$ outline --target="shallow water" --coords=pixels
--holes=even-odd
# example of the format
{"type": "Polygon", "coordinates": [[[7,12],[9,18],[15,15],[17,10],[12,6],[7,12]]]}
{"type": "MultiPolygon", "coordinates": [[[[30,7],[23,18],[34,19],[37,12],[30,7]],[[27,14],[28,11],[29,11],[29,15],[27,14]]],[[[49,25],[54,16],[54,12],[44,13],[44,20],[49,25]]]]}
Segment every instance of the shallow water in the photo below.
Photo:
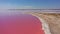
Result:
{"type": "Polygon", "coordinates": [[[24,14],[17,12],[13,13],[15,12],[11,12],[9,13],[5,12],[4,14],[4,12],[0,14],[0,34],[44,34],[44,33],[42,29],[42,24],[40,20],[34,16],[28,14],[24,14]],[[18,13],[20,14],[15,14],[18,13]],[[2,15],[3,13],[3,17],[2,15]]]}

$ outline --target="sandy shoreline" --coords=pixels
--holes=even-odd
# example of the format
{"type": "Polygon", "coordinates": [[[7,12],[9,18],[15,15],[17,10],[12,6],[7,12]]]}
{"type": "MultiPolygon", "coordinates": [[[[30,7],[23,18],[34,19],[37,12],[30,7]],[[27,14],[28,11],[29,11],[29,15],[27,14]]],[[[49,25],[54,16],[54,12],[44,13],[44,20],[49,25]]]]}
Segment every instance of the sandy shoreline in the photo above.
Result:
{"type": "Polygon", "coordinates": [[[51,32],[50,32],[48,24],[40,17],[32,14],[32,15],[37,17],[42,23],[42,29],[44,30],[45,34],[51,34],[51,32]]]}
{"type": "Polygon", "coordinates": [[[37,17],[42,23],[42,30],[44,30],[45,34],[51,34],[49,27],[45,20],[44,20],[40,17],[33,14],[30,14],[37,17]]]}
{"type": "MultiPolygon", "coordinates": [[[[48,24],[49,27],[48,27],[48,30],[50,29],[50,31],[49,32],[50,34],[60,34],[60,14],[55,14],[55,13],[49,14],[49,13],[39,13],[37,12],[35,13],[35,12],[31,12],[26,14],[30,14],[37,17],[38,16],[38,18],[40,18],[41,21],[41,17],[43,19],[44,22],[48,24]],[[50,32],[51,32],[51,33],[50,32]]],[[[48,31],[46,29],[47,29],[47,27],[46,28],[45,31],[46,31],[45,34],[47,34],[46,32],[48,31]]],[[[43,26],[43,25],[42,26],[43,26]]]]}

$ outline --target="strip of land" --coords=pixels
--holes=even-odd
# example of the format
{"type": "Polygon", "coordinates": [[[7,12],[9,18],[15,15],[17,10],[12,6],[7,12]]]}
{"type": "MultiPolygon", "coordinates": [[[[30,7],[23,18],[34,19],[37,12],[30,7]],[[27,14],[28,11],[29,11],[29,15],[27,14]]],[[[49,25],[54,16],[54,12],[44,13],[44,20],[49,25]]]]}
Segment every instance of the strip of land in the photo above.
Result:
{"type": "Polygon", "coordinates": [[[48,24],[51,34],[60,34],[60,14],[58,13],[47,13],[35,12],[27,12],[27,14],[29,14],[37,16],[43,19],[45,22],[46,23],[48,24]]]}

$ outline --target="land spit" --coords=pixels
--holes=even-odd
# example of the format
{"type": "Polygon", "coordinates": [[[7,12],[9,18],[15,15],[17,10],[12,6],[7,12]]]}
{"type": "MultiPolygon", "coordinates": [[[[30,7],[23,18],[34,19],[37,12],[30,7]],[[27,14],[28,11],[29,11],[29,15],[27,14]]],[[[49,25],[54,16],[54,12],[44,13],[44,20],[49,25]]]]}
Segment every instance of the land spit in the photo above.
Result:
{"type": "Polygon", "coordinates": [[[46,25],[44,25],[43,23],[42,24],[43,27],[44,27],[44,30],[45,30],[45,34],[60,34],[60,14],[59,13],[41,13],[41,12],[27,12],[26,14],[30,14],[39,18],[40,20],[43,19],[42,22],[44,22],[46,25]],[[44,21],[43,20],[44,20],[44,21]],[[47,25],[47,26],[46,26],[47,25]],[[46,33],[47,32],[47,33],[46,33]]]}

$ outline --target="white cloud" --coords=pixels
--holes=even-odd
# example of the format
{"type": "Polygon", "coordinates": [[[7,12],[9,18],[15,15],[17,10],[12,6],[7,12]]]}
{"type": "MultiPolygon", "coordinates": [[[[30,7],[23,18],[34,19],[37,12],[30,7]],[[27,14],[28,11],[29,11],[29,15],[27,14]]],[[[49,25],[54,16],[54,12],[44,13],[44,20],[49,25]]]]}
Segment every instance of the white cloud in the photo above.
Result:
{"type": "Polygon", "coordinates": [[[41,9],[39,7],[31,6],[19,6],[15,9],[41,9]]]}
{"type": "Polygon", "coordinates": [[[3,3],[1,4],[0,5],[0,9],[36,9],[38,8],[33,6],[29,6],[25,5],[27,6],[21,5],[14,5],[16,4],[13,5],[9,3],[5,4],[3,3]]]}
{"type": "Polygon", "coordinates": [[[16,5],[8,4],[0,4],[0,9],[9,9],[16,8],[16,5]]]}
{"type": "Polygon", "coordinates": [[[21,6],[17,7],[17,9],[32,9],[34,7],[32,6],[21,6]]]}

